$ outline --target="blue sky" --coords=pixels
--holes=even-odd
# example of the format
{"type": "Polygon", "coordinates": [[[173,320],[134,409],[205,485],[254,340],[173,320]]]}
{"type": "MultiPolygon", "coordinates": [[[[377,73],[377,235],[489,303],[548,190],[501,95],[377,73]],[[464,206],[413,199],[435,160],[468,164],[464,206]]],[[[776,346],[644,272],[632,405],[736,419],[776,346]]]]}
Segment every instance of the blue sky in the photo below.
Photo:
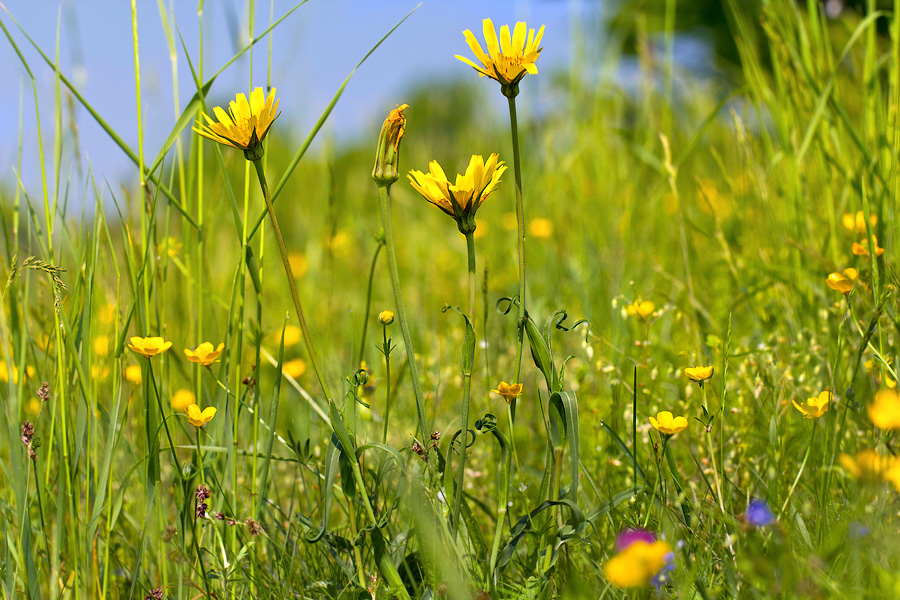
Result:
{"type": "MultiPolygon", "coordinates": [[[[585,3],[558,1],[427,0],[370,58],[355,75],[331,117],[322,139],[349,140],[377,129],[387,110],[402,102],[420,81],[443,77],[473,77],[471,69],[454,58],[454,54],[471,55],[461,32],[470,27],[481,38],[481,18],[491,17],[496,25],[525,20],[530,27],[546,26],[539,69],[566,63],[570,51],[569,34],[571,22],[586,10],[585,3]]],[[[411,0],[309,0],[275,29],[272,50],[272,80],[282,100],[280,126],[289,128],[299,143],[348,73],[373,44],[418,3],[411,0]]],[[[52,56],[55,52],[57,19],[60,15],[60,70],[75,82],[88,101],[135,150],[138,144],[130,6],[126,0],[65,0],[59,3],[40,0],[0,0],[41,48],[52,56]]],[[[0,40],[0,183],[14,186],[20,104],[23,108],[22,178],[32,193],[39,182],[37,131],[32,84],[6,37],[0,40]]],[[[170,57],[157,1],[138,0],[145,154],[152,160],[176,120],[170,57]]],[[[208,77],[237,51],[233,23],[240,27],[240,45],[247,43],[248,5],[244,0],[206,1],[204,9],[204,74],[208,77]]],[[[76,119],[82,152],[99,178],[118,183],[136,177],[136,169],[84,110],[77,108],[76,119]]],[[[54,127],[54,72],[37,55],[6,13],[0,12],[0,19],[9,30],[35,76],[44,145],[51,170],[54,127]]],[[[194,62],[199,45],[197,1],[163,0],[177,23],[194,62]]],[[[245,56],[218,78],[211,92],[213,99],[223,99],[250,88],[250,59],[245,56]]],[[[176,37],[180,104],[183,109],[194,90],[190,70],[176,37]]],[[[268,44],[265,40],[254,48],[252,86],[265,85],[268,44]]],[[[255,31],[262,32],[269,24],[270,1],[257,1],[255,31]]],[[[276,20],[295,4],[276,0],[274,10],[276,20]]],[[[63,158],[63,176],[71,163],[71,154],[63,158]]],[[[540,77],[522,84],[540,86],[540,77]]],[[[64,141],[71,151],[71,136],[64,141]]],[[[484,79],[484,86],[497,85],[484,79]]]]}

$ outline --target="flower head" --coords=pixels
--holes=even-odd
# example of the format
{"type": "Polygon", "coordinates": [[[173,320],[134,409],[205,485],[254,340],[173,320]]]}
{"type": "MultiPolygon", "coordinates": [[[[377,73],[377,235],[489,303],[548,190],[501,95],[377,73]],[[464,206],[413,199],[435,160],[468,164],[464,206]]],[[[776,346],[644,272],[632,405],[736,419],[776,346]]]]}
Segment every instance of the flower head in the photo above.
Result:
{"type": "Polygon", "coordinates": [[[544,25],[535,33],[535,29],[526,29],[526,22],[517,22],[511,36],[508,25],[501,26],[499,41],[491,19],[483,19],[483,30],[488,52],[484,52],[478,40],[470,30],[465,30],[463,33],[470,48],[480,62],[480,66],[469,59],[459,55],[456,58],[471,66],[482,76],[487,76],[494,79],[504,86],[515,86],[528,73],[535,74],[539,73],[535,64],[541,52],[540,44],[544,29],[544,25]]]}
{"type": "Polygon", "coordinates": [[[135,336],[130,338],[129,348],[133,351],[147,358],[150,358],[166,351],[171,347],[172,342],[166,341],[161,337],[148,337],[144,338],[135,336]]]}
{"type": "Polygon", "coordinates": [[[503,381],[498,384],[498,388],[491,391],[501,395],[505,399],[508,404],[518,397],[522,395],[523,385],[522,383],[509,384],[503,381]]]}
{"type": "Polygon", "coordinates": [[[197,346],[195,350],[184,349],[184,353],[189,361],[205,366],[209,366],[217,361],[224,347],[224,343],[220,343],[214,350],[212,344],[208,342],[204,342],[197,346]]]}
{"type": "Polygon", "coordinates": [[[652,415],[649,419],[654,428],[666,435],[673,435],[687,428],[688,422],[686,418],[682,416],[676,417],[669,411],[660,411],[655,419],[652,415]]]}
{"type": "Polygon", "coordinates": [[[392,324],[394,320],[394,313],[389,310],[385,310],[380,312],[378,316],[378,320],[382,325],[386,326],[392,324]]]}
{"type": "Polygon", "coordinates": [[[604,564],[603,569],[606,579],[615,586],[622,588],[632,588],[648,585],[655,576],[663,570],[673,557],[672,547],[664,540],[650,542],[643,539],[637,539],[604,564]]]}
{"type": "Polygon", "coordinates": [[[126,380],[132,383],[136,384],[140,384],[142,380],[142,376],[141,367],[138,365],[129,365],[125,370],[125,376],[126,380]]]}
{"type": "Polygon", "coordinates": [[[822,416],[828,409],[833,397],[830,391],[826,390],[815,397],[811,397],[805,400],[802,404],[798,404],[796,401],[792,400],[794,407],[803,414],[803,417],[809,419],[816,419],[822,416]]]}
{"type": "Polygon", "coordinates": [[[630,304],[628,304],[625,308],[626,315],[632,317],[637,317],[643,320],[652,315],[655,309],[655,304],[651,301],[637,299],[630,304]]]}
{"type": "Polygon", "coordinates": [[[855,283],[858,279],[858,271],[853,268],[849,268],[840,273],[834,272],[829,274],[826,280],[827,285],[834,290],[846,295],[853,289],[855,283]]]}
{"type": "Polygon", "coordinates": [[[759,527],[767,526],[773,523],[776,519],[770,508],[764,500],[760,499],[752,499],[744,516],[747,522],[752,525],[759,527]]]}
{"type": "Polygon", "coordinates": [[[684,369],[686,376],[692,381],[697,383],[702,386],[704,382],[712,378],[714,374],[714,366],[699,366],[697,367],[688,367],[684,369]]]}
{"type": "Polygon", "coordinates": [[[391,111],[383,124],[379,138],[375,163],[372,176],[378,185],[393,184],[399,177],[398,165],[399,161],[399,145],[405,133],[406,118],[402,112],[410,106],[404,103],[391,111]]]}
{"type": "Polygon", "coordinates": [[[495,190],[506,167],[497,154],[492,153],[486,163],[481,155],[473,155],[464,175],[457,174],[455,184],[451,184],[438,162],[434,160],[429,163],[429,174],[414,169],[409,172],[408,177],[413,187],[428,201],[456,220],[460,232],[467,234],[475,231],[475,213],[481,205],[495,190]]]}
{"type": "Polygon", "coordinates": [[[875,395],[873,402],[868,406],[868,415],[873,424],[880,429],[887,430],[900,429],[900,394],[897,390],[890,387],[886,387],[878,390],[875,395]]]}
{"type": "Polygon", "coordinates": [[[196,398],[194,393],[187,389],[180,389],[175,392],[171,402],[171,405],[174,410],[186,412],[190,405],[196,404],[196,398]]]}
{"type": "MultiPolygon", "coordinates": [[[[845,213],[842,217],[843,226],[850,232],[856,232],[860,234],[865,234],[867,230],[865,219],[863,211],[858,211],[855,215],[852,213],[845,213]]],[[[873,227],[878,223],[877,215],[871,214],[869,218],[869,224],[873,227]]]]}
{"type": "Polygon", "coordinates": [[[187,416],[190,424],[198,428],[203,426],[212,420],[218,410],[214,407],[208,407],[202,410],[195,404],[191,404],[187,409],[187,416]]]}
{"type": "Polygon", "coordinates": [[[849,475],[863,484],[874,485],[889,480],[896,484],[900,480],[897,476],[898,470],[898,460],[892,457],[883,456],[872,450],[863,450],[854,457],[844,454],[840,454],[840,463],[849,475]]]}
{"type": "Polygon", "coordinates": [[[274,100],[276,89],[272,89],[267,97],[262,87],[257,87],[250,94],[249,102],[244,93],[237,94],[235,100],[230,102],[228,113],[220,107],[214,107],[214,113],[219,122],[214,121],[203,112],[206,123],[194,128],[194,132],[219,143],[243,150],[248,160],[261,158],[263,150],[261,144],[268,133],[272,124],[281,113],[277,113],[279,101],[274,100]]]}
{"type": "MultiPolygon", "coordinates": [[[[868,257],[870,256],[869,243],[868,239],[864,239],[859,243],[854,242],[851,248],[854,255],[868,257]]],[[[878,246],[878,241],[876,236],[872,235],[872,240],[875,251],[874,250],[876,256],[880,256],[884,253],[884,249],[878,246]]]]}
{"type": "Polygon", "coordinates": [[[306,370],[306,363],[302,359],[298,358],[285,362],[282,366],[282,372],[283,374],[296,379],[300,377],[306,370]]]}

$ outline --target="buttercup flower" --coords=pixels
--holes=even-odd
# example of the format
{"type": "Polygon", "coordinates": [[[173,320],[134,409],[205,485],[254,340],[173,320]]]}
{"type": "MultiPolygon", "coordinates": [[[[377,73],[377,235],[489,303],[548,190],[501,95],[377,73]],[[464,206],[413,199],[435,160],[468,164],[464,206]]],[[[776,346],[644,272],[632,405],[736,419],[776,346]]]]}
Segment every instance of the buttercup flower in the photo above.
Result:
{"type": "Polygon", "coordinates": [[[187,416],[190,424],[198,428],[203,426],[212,420],[218,410],[214,407],[208,407],[202,410],[195,404],[191,404],[187,409],[187,416]]]}
{"type": "Polygon", "coordinates": [[[503,381],[502,381],[498,384],[498,388],[491,391],[501,395],[505,399],[508,404],[514,399],[522,395],[523,383],[509,384],[503,381]]]}
{"type": "Polygon", "coordinates": [[[682,416],[676,417],[669,411],[663,411],[658,413],[657,417],[648,417],[654,428],[664,434],[673,435],[687,428],[688,422],[686,418],[682,416]]]}
{"type": "Polygon", "coordinates": [[[148,337],[144,338],[135,336],[130,338],[129,348],[133,351],[147,358],[151,358],[168,350],[171,346],[173,342],[166,341],[161,337],[148,337]]]}
{"type": "Polygon", "coordinates": [[[660,540],[649,542],[643,539],[637,539],[602,566],[607,581],[620,588],[631,588],[645,586],[649,584],[652,578],[662,571],[673,556],[672,548],[667,542],[660,540]]]}
{"type": "Polygon", "coordinates": [[[219,107],[214,107],[214,113],[219,122],[214,121],[204,113],[205,124],[199,123],[193,130],[202,136],[222,144],[243,150],[248,160],[254,160],[262,157],[262,142],[280,113],[277,113],[279,101],[275,100],[276,88],[272,89],[267,98],[262,87],[257,87],[251,92],[249,102],[244,93],[237,94],[235,101],[229,102],[229,113],[219,107]]]}
{"type": "Polygon", "coordinates": [[[126,380],[132,383],[136,384],[140,384],[142,380],[141,367],[138,365],[129,365],[125,370],[125,376],[126,380]]]}
{"type": "Polygon", "coordinates": [[[875,395],[873,402],[868,406],[868,415],[873,424],[877,427],[884,430],[900,429],[900,394],[897,390],[890,387],[886,387],[878,390],[875,395]]]}
{"type": "Polygon", "coordinates": [[[714,366],[699,366],[697,367],[689,367],[684,369],[686,376],[692,381],[697,383],[702,386],[704,382],[712,378],[714,374],[714,366]]]}
{"type": "Polygon", "coordinates": [[[855,283],[858,278],[858,271],[853,268],[849,268],[840,273],[830,273],[825,281],[829,287],[846,295],[853,289],[855,283]]]}
{"type": "Polygon", "coordinates": [[[184,353],[189,361],[205,366],[209,366],[217,361],[224,347],[224,343],[220,343],[214,350],[212,344],[208,342],[203,342],[192,351],[188,349],[184,349],[184,353]]]}
{"type": "Polygon", "coordinates": [[[171,402],[171,405],[174,410],[186,412],[190,405],[196,404],[196,398],[193,392],[187,389],[180,389],[175,392],[171,402]]]}
{"type": "Polygon", "coordinates": [[[481,205],[495,190],[506,167],[497,154],[492,153],[486,163],[481,155],[473,155],[464,175],[457,175],[455,184],[450,183],[438,162],[434,160],[429,163],[429,174],[416,170],[411,170],[408,175],[411,185],[427,200],[455,219],[461,233],[465,234],[472,233],[475,229],[475,213],[481,205]]]}
{"type": "Polygon", "coordinates": [[[399,174],[398,168],[399,160],[399,145],[405,133],[406,118],[402,112],[410,106],[404,103],[390,112],[383,125],[379,138],[375,163],[372,174],[373,178],[378,185],[390,185],[397,181],[399,174]]]}
{"type": "Polygon", "coordinates": [[[652,314],[655,309],[655,304],[651,301],[637,299],[633,302],[625,307],[626,315],[632,317],[637,317],[643,320],[652,315],[652,314]]]}
{"type": "Polygon", "coordinates": [[[848,474],[862,484],[873,485],[886,481],[890,481],[896,485],[900,482],[900,477],[898,477],[900,463],[893,457],[882,456],[873,450],[863,450],[854,457],[841,453],[840,460],[841,464],[848,474]]]}
{"type": "Polygon", "coordinates": [[[94,338],[93,343],[93,348],[95,353],[99,356],[105,356],[108,354],[109,346],[109,340],[108,336],[104,335],[99,335],[94,338]]]}
{"type": "MultiPolygon", "coordinates": [[[[851,232],[857,231],[860,234],[865,234],[867,230],[863,211],[858,211],[855,216],[851,213],[845,213],[842,218],[842,222],[844,227],[851,232]]],[[[878,223],[877,215],[871,214],[869,218],[869,224],[873,227],[878,223]]]]}
{"type": "Polygon", "coordinates": [[[481,62],[481,66],[463,56],[455,55],[458,59],[474,68],[482,76],[487,76],[494,79],[503,85],[515,86],[527,73],[535,74],[539,73],[535,64],[542,49],[539,47],[544,30],[543,25],[535,35],[535,29],[526,29],[526,22],[517,22],[511,36],[508,24],[501,27],[499,43],[495,29],[491,19],[483,19],[483,31],[487,47],[486,54],[475,36],[469,29],[463,32],[467,42],[477,59],[481,62]]]}
{"type": "Polygon", "coordinates": [[[811,397],[805,400],[802,404],[798,404],[796,401],[792,400],[794,407],[803,414],[803,417],[809,419],[816,419],[822,416],[828,409],[832,399],[832,395],[827,389],[815,397],[811,397]]]}
{"type": "Polygon", "coordinates": [[[392,324],[394,320],[394,313],[389,310],[385,310],[378,314],[378,320],[381,324],[386,326],[392,324]]]}
{"type": "MultiPolygon", "coordinates": [[[[870,251],[868,247],[868,239],[864,239],[859,243],[854,242],[851,248],[853,255],[870,257],[870,251]]],[[[880,256],[884,253],[884,249],[878,246],[878,242],[877,237],[873,235],[872,238],[873,245],[875,249],[875,255],[880,256]]]]}
{"type": "Polygon", "coordinates": [[[306,370],[306,363],[301,359],[298,358],[285,362],[282,367],[282,373],[295,379],[301,376],[306,370]]]}

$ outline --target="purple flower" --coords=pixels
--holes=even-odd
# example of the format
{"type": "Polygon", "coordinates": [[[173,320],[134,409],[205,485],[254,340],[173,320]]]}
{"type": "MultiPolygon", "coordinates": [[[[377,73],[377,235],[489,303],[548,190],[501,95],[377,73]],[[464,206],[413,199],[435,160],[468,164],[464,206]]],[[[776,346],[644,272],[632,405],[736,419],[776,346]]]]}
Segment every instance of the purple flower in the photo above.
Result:
{"type": "Polygon", "coordinates": [[[767,526],[775,522],[776,518],[765,501],[761,499],[752,499],[745,514],[746,521],[752,525],[759,527],[767,526]]]}
{"type": "Polygon", "coordinates": [[[618,553],[622,551],[637,541],[643,541],[649,544],[651,544],[656,541],[656,535],[649,531],[642,529],[625,529],[616,537],[615,547],[618,553]]]}

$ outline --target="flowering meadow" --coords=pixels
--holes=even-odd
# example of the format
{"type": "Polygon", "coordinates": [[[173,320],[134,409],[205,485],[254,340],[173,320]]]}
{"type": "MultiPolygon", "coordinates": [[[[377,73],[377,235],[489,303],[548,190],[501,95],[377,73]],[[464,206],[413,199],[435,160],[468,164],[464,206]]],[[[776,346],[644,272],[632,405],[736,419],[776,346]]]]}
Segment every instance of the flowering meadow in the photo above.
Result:
{"type": "Polygon", "coordinates": [[[0,4],[1,42],[27,72],[21,108],[48,131],[32,152],[11,138],[0,144],[0,516],[0,597],[36,599],[200,599],[900,598],[900,387],[900,281],[895,263],[900,192],[900,2],[721,1],[732,55],[701,73],[677,53],[690,3],[669,0],[624,10],[600,44],[595,21],[573,26],[570,65],[546,68],[545,26],[487,12],[458,37],[458,50],[384,107],[362,141],[310,148],[356,74],[376,64],[380,45],[398,28],[416,27],[417,12],[398,16],[395,30],[373,32],[372,50],[337,90],[303,140],[287,133],[299,108],[265,69],[250,69],[248,87],[228,90],[219,77],[252,51],[261,56],[286,19],[303,19],[303,8],[273,3],[270,23],[249,22],[232,61],[204,68],[199,49],[181,43],[165,3],[131,3],[132,22],[134,64],[139,65],[138,19],[162,20],[177,67],[190,72],[195,86],[174,91],[177,108],[167,122],[141,122],[142,71],[115,93],[137,107],[138,145],[130,144],[78,88],[77,79],[0,4]],[[82,186],[69,186],[74,168],[81,169],[77,123],[97,125],[134,168],[122,182],[89,170],[82,186]],[[47,115],[35,79],[50,77],[55,90],[47,115]],[[167,132],[161,148],[144,143],[150,126],[167,132]],[[16,176],[24,164],[42,173],[36,186],[16,176]]]}

